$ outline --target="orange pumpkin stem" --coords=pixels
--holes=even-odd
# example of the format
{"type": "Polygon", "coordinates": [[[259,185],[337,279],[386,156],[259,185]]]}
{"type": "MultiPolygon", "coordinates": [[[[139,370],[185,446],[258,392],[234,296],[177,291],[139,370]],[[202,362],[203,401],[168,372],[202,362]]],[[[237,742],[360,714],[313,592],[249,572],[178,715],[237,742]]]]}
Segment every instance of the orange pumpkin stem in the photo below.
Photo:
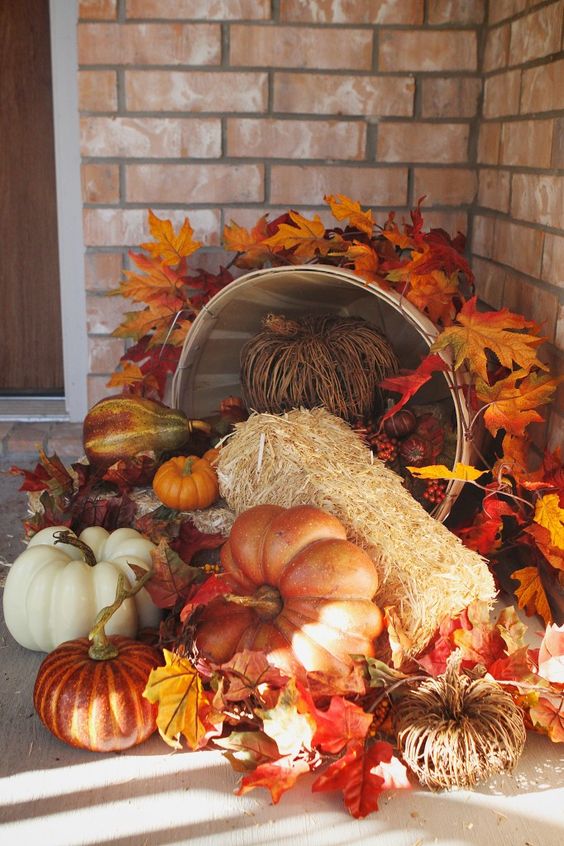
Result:
{"type": "Polygon", "coordinates": [[[247,607],[252,608],[260,619],[264,622],[268,622],[274,620],[281,612],[283,608],[283,601],[279,591],[275,588],[266,584],[258,588],[254,595],[250,596],[241,596],[234,594],[228,594],[224,597],[227,601],[247,607]]]}
{"type": "Polygon", "coordinates": [[[91,547],[82,541],[69,531],[58,531],[53,534],[54,544],[63,543],[73,546],[81,551],[85,561],[90,567],[94,567],[97,563],[95,555],[91,547]]]}
{"type": "Polygon", "coordinates": [[[105,631],[105,626],[113,615],[126,599],[135,595],[153,575],[153,571],[149,570],[129,589],[125,589],[125,578],[123,573],[119,573],[116,588],[114,603],[101,609],[88,636],[92,643],[88,651],[89,657],[94,660],[109,660],[118,656],[119,650],[109,639],[105,631]]]}

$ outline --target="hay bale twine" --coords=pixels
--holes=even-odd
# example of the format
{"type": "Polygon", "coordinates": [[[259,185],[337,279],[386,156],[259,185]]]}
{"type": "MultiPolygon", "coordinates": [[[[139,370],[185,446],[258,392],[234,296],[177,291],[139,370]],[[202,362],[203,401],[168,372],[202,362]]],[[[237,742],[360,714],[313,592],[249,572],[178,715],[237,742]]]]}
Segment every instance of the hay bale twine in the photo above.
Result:
{"type": "Polygon", "coordinates": [[[391,606],[400,622],[405,652],[413,656],[425,648],[444,617],[457,615],[474,600],[492,601],[495,594],[494,582],[484,559],[467,547],[441,523],[433,519],[404,488],[400,477],[373,456],[347,423],[323,409],[293,410],[284,415],[254,414],[246,421],[237,425],[234,432],[223,444],[217,466],[221,495],[236,514],[258,504],[272,503],[286,507],[309,503],[328,510],[344,523],[351,539],[371,554],[379,573],[381,586],[375,599],[383,607],[391,606]]]}

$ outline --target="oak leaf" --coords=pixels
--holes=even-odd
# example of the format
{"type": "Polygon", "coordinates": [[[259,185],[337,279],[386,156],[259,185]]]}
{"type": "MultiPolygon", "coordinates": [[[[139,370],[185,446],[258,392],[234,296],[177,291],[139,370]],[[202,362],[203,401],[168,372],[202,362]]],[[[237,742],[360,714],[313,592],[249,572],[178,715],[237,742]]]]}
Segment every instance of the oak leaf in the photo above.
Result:
{"type": "Polygon", "coordinates": [[[431,346],[431,351],[438,351],[450,346],[454,353],[454,367],[458,369],[465,361],[470,371],[479,376],[484,382],[488,382],[487,365],[487,350],[493,352],[502,366],[512,370],[514,362],[528,372],[533,366],[544,370],[548,367],[537,358],[536,350],[544,339],[524,330],[534,330],[536,325],[522,316],[511,312],[507,308],[498,311],[478,312],[476,305],[476,296],[464,304],[456,318],[456,324],[443,330],[431,346]]]}
{"type": "Polygon", "coordinates": [[[352,741],[364,740],[372,723],[373,715],[364,711],[361,707],[341,696],[332,696],[328,710],[323,710],[316,708],[313,714],[317,725],[312,744],[328,754],[335,754],[339,752],[352,741]]]}
{"type": "Polygon", "coordinates": [[[297,756],[303,748],[311,749],[313,735],[316,729],[315,720],[308,710],[294,679],[292,679],[280,692],[276,705],[270,709],[257,709],[256,714],[262,719],[264,732],[275,741],[282,756],[297,756]]]}
{"type": "Polygon", "coordinates": [[[152,670],[143,694],[149,701],[158,704],[157,725],[162,738],[172,747],[181,749],[180,736],[184,736],[189,747],[193,750],[200,748],[205,745],[210,736],[218,733],[210,718],[210,704],[209,697],[204,690],[198,672],[188,659],[164,649],[165,666],[152,670]]]}
{"type": "Polygon", "coordinates": [[[165,265],[176,265],[180,263],[181,259],[190,255],[202,246],[200,242],[193,240],[193,230],[187,217],[177,234],[174,230],[171,221],[160,219],[149,209],[149,228],[155,242],[144,243],[140,246],[165,265]]]}
{"type": "Polygon", "coordinates": [[[379,259],[375,250],[369,245],[361,243],[355,240],[348,248],[345,257],[353,262],[354,272],[367,282],[377,282],[382,285],[383,279],[378,273],[379,259]]]}
{"type": "Polygon", "coordinates": [[[472,466],[457,462],[454,469],[450,470],[444,465],[431,465],[423,467],[408,466],[407,468],[415,478],[425,479],[433,479],[470,481],[474,481],[481,477],[487,471],[483,470],[478,470],[472,466]]]}
{"type": "Polygon", "coordinates": [[[370,237],[372,235],[375,223],[370,209],[363,211],[359,203],[342,194],[334,195],[325,195],[324,199],[328,204],[335,219],[339,221],[348,220],[351,227],[356,228],[370,237]]]}
{"type": "Polygon", "coordinates": [[[490,386],[479,377],[476,381],[476,393],[479,399],[487,404],[484,413],[484,422],[489,432],[495,437],[500,429],[517,436],[524,436],[526,427],[531,423],[542,422],[543,418],[536,409],[540,406],[549,403],[558,385],[559,379],[551,378],[550,374],[540,374],[523,370],[518,370],[490,386]]]}
{"type": "Polygon", "coordinates": [[[287,682],[287,678],[275,667],[269,663],[264,652],[249,650],[244,650],[237,653],[227,662],[219,666],[219,670],[224,678],[228,679],[229,683],[228,688],[223,693],[224,701],[241,701],[247,699],[258,690],[260,692],[267,684],[270,688],[281,689],[287,682]]]}
{"type": "Polygon", "coordinates": [[[324,256],[335,247],[335,242],[325,236],[325,225],[316,213],[311,221],[294,211],[288,213],[293,224],[282,223],[275,234],[266,239],[263,243],[272,248],[274,252],[281,250],[293,250],[295,256],[305,261],[311,259],[318,254],[324,256]]]}
{"type": "Polygon", "coordinates": [[[512,578],[519,582],[519,587],[514,591],[518,601],[518,606],[524,610],[528,617],[537,614],[544,620],[546,626],[553,622],[551,609],[543,586],[538,568],[534,566],[528,566],[512,572],[512,578]]]}

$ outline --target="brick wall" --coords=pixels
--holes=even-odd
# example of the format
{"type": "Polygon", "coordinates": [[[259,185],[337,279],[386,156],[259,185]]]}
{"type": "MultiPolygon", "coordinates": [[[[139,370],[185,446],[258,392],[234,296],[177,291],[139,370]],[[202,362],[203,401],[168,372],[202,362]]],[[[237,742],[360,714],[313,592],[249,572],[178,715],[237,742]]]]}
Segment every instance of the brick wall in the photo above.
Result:
{"type": "MultiPolygon", "coordinates": [[[[560,47],[559,2],[536,3],[528,17],[525,0],[490,0],[489,17],[486,0],[80,0],[79,78],[90,358],[89,403],[108,392],[104,385],[122,350],[122,342],[108,336],[130,304],[101,294],[119,281],[128,248],[146,239],[146,209],[180,222],[187,213],[198,236],[206,245],[208,263],[219,263],[222,226],[232,219],[249,226],[266,210],[273,217],[289,208],[324,214],[323,194],[344,193],[383,213],[393,209],[405,214],[421,194],[427,194],[425,223],[472,233],[481,287],[497,306],[502,300],[528,311],[525,291],[532,287],[554,302],[556,295],[556,203],[558,154],[556,123],[550,150],[546,130],[558,105],[534,74],[551,73],[553,97],[558,97],[558,65],[547,61],[560,47]],[[511,250],[515,233],[526,247],[517,268],[511,250]],[[533,182],[536,167],[547,168],[543,183],[533,182]],[[545,253],[535,264],[534,249],[545,253]],[[517,54],[524,67],[509,58],[517,54]]],[[[556,309],[550,310],[553,341],[556,330],[556,309]]],[[[530,298],[538,313],[537,296],[530,298]]]]}
{"type": "MultiPolygon", "coordinates": [[[[545,355],[555,369],[563,373],[562,362],[564,347],[564,309],[562,305],[564,290],[564,75],[563,30],[564,4],[560,0],[542,3],[523,0],[490,0],[488,18],[482,35],[484,91],[477,150],[478,195],[472,214],[472,242],[473,264],[482,297],[496,307],[505,306],[538,322],[550,342],[545,355]]],[[[537,427],[535,434],[538,442],[547,438],[553,448],[564,441],[561,392],[559,408],[552,411],[548,427],[537,427]]]]}

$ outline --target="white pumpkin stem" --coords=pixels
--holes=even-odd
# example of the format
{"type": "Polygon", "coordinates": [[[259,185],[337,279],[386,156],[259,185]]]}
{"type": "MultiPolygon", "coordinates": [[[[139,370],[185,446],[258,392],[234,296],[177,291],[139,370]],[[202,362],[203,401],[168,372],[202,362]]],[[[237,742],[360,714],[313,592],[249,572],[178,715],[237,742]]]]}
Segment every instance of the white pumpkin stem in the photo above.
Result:
{"type": "Polygon", "coordinates": [[[94,567],[97,563],[96,557],[91,547],[77,537],[69,530],[61,530],[53,533],[54,544],[64,543],[73,546],[81,551],[85,561],[89,566],[94,567]]]}
{"type": "Polygon", "coordinates": [[[94,660],[107,660],[117,657],[119,651],[116,645],[112,643],[106,634],[105,627],[113,615],[126,599],[134,596],[146,583],[153,576],[153,571],[149,570],[128,589],[125,586],[125,575],[120,572],[118,576],[115,598],[112,604],[101,609],[88,636],[92,643],[88,652],[90,658],[94,660]]]}

